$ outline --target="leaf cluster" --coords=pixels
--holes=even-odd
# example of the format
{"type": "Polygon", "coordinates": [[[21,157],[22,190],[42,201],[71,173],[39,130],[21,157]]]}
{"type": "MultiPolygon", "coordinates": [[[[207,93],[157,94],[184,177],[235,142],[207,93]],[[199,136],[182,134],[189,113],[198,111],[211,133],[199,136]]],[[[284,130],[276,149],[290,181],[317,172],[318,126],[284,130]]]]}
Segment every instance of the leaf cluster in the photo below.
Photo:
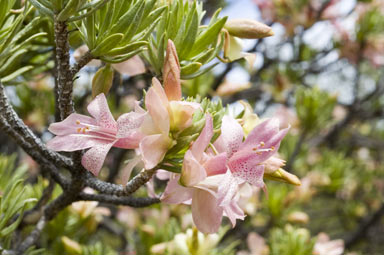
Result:
{"type": "Polygon", "coordinates": [[[209,66],[204,69],[200,69],[203,65],[212,61],[222,48],[223,39],[220,40],[221,31],[228,17],[219,18],[220,9],[213,15],[208,25],[202,25],[202,20],[205,14],[201,3],[195,1],[192,3],[188,1],[178,0],[165,5],[166,9],[161,18],[161,19],[149,40],[149,48],[145,55],[146,58],[159,76],[161,74],[165,56],[165,51],[168,39],[170,39],[175,43],[181,67],[181,79],[192,79],[208,71],[213,68],[215,64],[209,66]]]}

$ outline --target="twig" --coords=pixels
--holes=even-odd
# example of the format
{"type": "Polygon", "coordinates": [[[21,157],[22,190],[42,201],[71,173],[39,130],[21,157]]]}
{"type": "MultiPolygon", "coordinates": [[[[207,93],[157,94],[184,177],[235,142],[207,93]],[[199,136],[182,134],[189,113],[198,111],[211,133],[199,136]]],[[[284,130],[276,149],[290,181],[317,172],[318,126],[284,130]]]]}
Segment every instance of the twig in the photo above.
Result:
{"type": "Polygon", "coordinates": [[[91,51],[87,51],[79,60],[71,69],[70,72],[71,72],[71,76],[74,77],[81,69],[82,68],[86,65],[94,58],[90,52],[91,51]]]}
{"type": "Polygon", "coordinates": [[[381,218],[384,213],[384,203],[383,203],[380,208],[371,215],[362,221],[358,228],[351,235],[346,238],[345,239],[345,246],[347,249],[351,247],[359,241],[365,237],[369,229],[377,223],[381,218]]]}
{"type": "Polygon", "coordinates": [[[112,195],[98,194],[92,194],[81,192],[78,197],[79,200],[92,201],[96,201],[111,204],[120,205],[124,205],[138,208],[141,207],[145,207],[154,204],[158,203],[161,201],[157,198],[145,197],[120,197],[112,195]]]}
{"type": "Polygon", "coordinates": [[[103,194],[119,196],[127,196],[133,193],[142,186],[150,180],[157,169],[157,167],[147,170],[143,170],[132,179],[128,182],[126,186],[119,185],[103,181],[96,178],[88,172],[86,173],[85,184],[103,194]]]}
{"type": "Polygon", "coordinates": [[[42,216],[38,222],[35,228],[30,234],[18,247],[16,251],[16,254],[20,254],[21,255],[30,247],[36,243],[40,236],[42,231],[44,228],[46,224],[46,220],[45,216],[42,216]]]}
{"type": "Polygon", "coordinates": [[[298,140],[295,145],[294,149],[287,162],[286,166],[284,167],[287,171],[292,172],[292,167],[296,158],[297,157],[304,142],[307,134],[308,133],[304,130],[300,135],[298,140]]]}

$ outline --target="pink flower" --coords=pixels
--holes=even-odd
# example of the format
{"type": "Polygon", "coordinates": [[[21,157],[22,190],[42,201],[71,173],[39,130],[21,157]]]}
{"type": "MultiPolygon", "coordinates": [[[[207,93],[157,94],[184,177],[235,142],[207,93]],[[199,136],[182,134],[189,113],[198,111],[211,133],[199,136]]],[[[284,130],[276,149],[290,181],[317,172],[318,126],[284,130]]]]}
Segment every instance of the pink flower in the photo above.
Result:
{"type": "Polygon", "coordinates": [[[182,171],[182,175],[177,174],[173,175],[169,182],[165,191],[161,198],[163,202],[172,204],[191,203],[192,207],[192,214],[194,222],[200,231],[206,233],[213,233],[218,231],[223,215],[228,216],[234,226],[237,218],[244,219],[244,214],[237,203],[236,197],[229,203],[224,206],[220,206],[219,187],[228,175],[224,173],[217,174],[219,170],[225,167],[225,155],[221,154],[216,156],[210,155],[205,152],[213,135],[213,124],[211,116],[207,115],[206,120],[206,124],[200,135],[189,150],[185,154],[182,171]]]}
{"type": "Polygon", "coordinates": [[[323,233],[319,233],[317,237],[317,240],[315,244],[313,254],[316,255],[340,255],[344,253],[344,244],[343,240],[339,239],[335,240],[330,240],[329,236],[327,234],[323,233]]]}
{"type": "Polygon", "coordinates": [[[91,117],[74,113],[69,116],[64,120],[60,122],[51,124],[48,130],[57,136],[47,142],[47,146],[51,149],[57,151],[74,151],[91,148],[82,156],[82,165],[89,171],[97,176],[102,166],[106,156],[112,146],[121,148],[130,149],[137,148],[142,136],[138,129],[143,121],[144,115],[140,113],[132,112],[121,115],[116,122],[110,111],[104,94],[99,94],[87,107],[88,112],[93,116],[91,117]]]}
{"type": "Polygon", "coordinates": [[[279,123],[278,119],[274,118],[266,120],[256,126],[249,134],[243,143],[244,132],[242,128],[236,120],[229,116],[224,116],[222,122],[221,135],[215,143],[215,146],[219,152],[225,152],[227,157],[227,164],[232,174],[238,182],[247,182],[258,187],[264,187],[263,176],[265,167],[277,167],[284,163],[280,160],[273,157],[280,145],[280,143],[288,131],[289,127],[281,130],[279,130],[279,123]]]}
{"type": "MultiPolygon", "coordinates": [[[[145,116],[143,124],[140,130],[145,136],[141,141],[139,146],[143,161],[146,169],[151,169],[161,162],[169,148],[173,146],[173,141],[170,137],[170,131],[180,131],[192,124],[192,116],[196,109],[200,107],[199,104],[181,101],[169,100],[160,82],[154,77],[152,81],[152,86],[148,91],[145,98],[145,104],[148,112],[145,116]]],[[[145,111],[139,107],[135,111],[142,115],[145,111]]]]}

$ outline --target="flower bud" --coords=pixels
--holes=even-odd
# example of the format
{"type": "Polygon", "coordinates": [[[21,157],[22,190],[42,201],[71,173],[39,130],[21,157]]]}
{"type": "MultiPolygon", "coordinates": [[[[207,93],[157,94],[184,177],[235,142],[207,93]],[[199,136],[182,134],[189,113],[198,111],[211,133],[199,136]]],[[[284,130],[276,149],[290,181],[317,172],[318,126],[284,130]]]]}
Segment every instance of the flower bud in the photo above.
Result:
{"type": "Polygon", "coordinates": [[[64,249],[67,253],[68,254],[78,255],[82,254],[82,249],[79,243],[65,236],[64,235],[61,239],[62,243],[63,243],[64,249]]]}
{"type": "Polygon", "coordinates": [[[281,182],[283,182],[299,186],[301,185],[301,183],[300,179],[296,176],[288,172],[281,168],[280,168],[272,173],[265,172],[264,174],[264,178],[281,182]]]}
{"type": "Polygon", "coordinates": [[[309,216],[305,213],[300,211],[295,211],[291,213],[288,216],[287,220],[292,223],[299,223],[304,224],[308,223],[309,219],[309,216]]]}
{"type": "Polygon", "coordinates": [[[92,98],[94,98],[98,95],[102,93],[106,94],[107,95],[112,85],[114,72],[113,68],[109,65],[109,64],[99,69],[94,76],[92,82],[92,98]]]}
{"type": "Polygon", "coordinates": [[[257,39],[266,37],[274,35],[272,28],[262,23],[253,20],[247,19],[234,19],[226,22],[225,27],[230,34],[237,37],[251,39],[257,39]]]}
{"type": "Polygon", "coordinates": [[[181,99],[182,93],[181,95],[180,72],[180,66],[175,46],[172,40],[168,40],[166,55],[163,68],[163,77],[164,89],[169,101],[170,100],[174,100],[176,101],[181,99]]]}

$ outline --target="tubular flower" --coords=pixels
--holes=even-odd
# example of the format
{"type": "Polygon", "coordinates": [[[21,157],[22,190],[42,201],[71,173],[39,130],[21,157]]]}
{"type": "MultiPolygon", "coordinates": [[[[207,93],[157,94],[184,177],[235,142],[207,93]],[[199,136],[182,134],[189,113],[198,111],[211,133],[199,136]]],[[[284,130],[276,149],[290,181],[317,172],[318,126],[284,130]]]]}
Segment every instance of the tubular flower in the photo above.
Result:
{"type": "MultiPolygon", "coordinates": [[[[144,120],[143,124],[140,129],[145,136],[141,141],[139,146],[143,161],[146,169],[150,169],[156,166],[164,157],[168,149],[173,145],[173,141],[170,137],[170,131],[181,130],[192,124],[192,116],[196,109],[199,108],[199,104],[180,101],[169,101],[163,88],[159,81],[154,77],[152,81],[152,86],[148,91],[145,98],[145,105],[148,111],[144,120]]],[[[137,107],[136,112],[140,114],[145,114],[145,112],[142,108],[137,107]]]]}
{"type": "Polygon", "coordinates": [[[88,105],[87,109],[92,117],[79,114],[73,113],[61,122],[54,123],[49,126],[49,131],[57,136],[47,142],[48,148],[57,151],[73,151],[91,148],[82,156],[82,165],[89,171],[97,176],[102,166],[106,156],[112,146],[127,149],[133,149],[138,147],[140,141],[143,136],[138,130],[144,119],[144,114],[132,112],[121,115],[116,122],[110,111],[104,94],[100,94],[88,105]]]}
{"type": "Polygon", "coordinates": [[[200,231],[206,233],[213,233],[218,231],[223,215],[228,216],[234,226],[237,218],[244,219],[244,214],[237,203],[237,197],[225,206],[220,206],[219,187],[227,176],[221,169],[225,168],[225,154],[213,156],[205,152],[213,135],[213,125],[211,116],[207,115],[206,120],[206,124],[200,135],[189,150],[185,154],[181,175],[175,173],[170,180],[164,193],[161,198],[163,202],[172,204],[191,203],[192,207],[192,214],[194,222],[200,231]]]}
{"type": "Polygon", "coordinates": [[[243,143],[244,132],[242,128],[236,120],[229,116],[224,116],[222,122],[221,135],[215,144],[216,148],[220,151],[226,152],[227,158],[227,163],[230,170],[234,177],[241,180],[249,183],[258,187],[264,187],[263,176],[265,167],[271,165],[271,160],[267,161],[269,159],[275,154],[279,147],[281,141],[286,134],[289,128],[279,130],[279,121],[275,118],[269,119],[257,125],[249,134],[243,143]]]}

